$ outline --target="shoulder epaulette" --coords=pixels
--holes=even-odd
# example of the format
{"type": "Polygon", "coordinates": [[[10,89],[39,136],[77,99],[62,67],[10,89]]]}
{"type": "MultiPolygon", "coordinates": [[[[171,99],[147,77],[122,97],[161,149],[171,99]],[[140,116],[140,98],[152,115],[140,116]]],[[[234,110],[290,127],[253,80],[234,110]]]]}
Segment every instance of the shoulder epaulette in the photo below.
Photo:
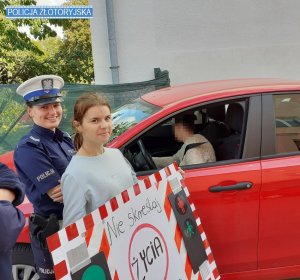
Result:
{"type": "Polygon", "coordinates": [[[26,140],[27,143],[30,143],[36,145],[36,146],[40,144],[40,139],[36,137],[35,137],[32,135],[30,135],[26,140]]]}

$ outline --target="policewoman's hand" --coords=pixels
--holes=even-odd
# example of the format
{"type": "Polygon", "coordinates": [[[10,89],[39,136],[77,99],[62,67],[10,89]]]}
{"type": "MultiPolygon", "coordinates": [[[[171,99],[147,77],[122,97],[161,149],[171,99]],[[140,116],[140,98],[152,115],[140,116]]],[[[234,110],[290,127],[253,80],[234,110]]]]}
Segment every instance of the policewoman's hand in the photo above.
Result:
{"type": "Polygon", "coordinates": [[[63,202],[63,198],[61,189],[61,185],[60,184],[51,189],[47,192],[48,196],[55,202],[59,202],[61,203],[63,202]]]}

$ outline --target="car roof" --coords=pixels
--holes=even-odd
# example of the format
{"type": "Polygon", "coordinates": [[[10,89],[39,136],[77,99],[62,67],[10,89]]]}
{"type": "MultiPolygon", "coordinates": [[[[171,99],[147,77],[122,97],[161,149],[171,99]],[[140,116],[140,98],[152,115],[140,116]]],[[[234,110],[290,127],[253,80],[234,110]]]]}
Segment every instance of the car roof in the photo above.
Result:
{"type": "Polygon", "coordinates": [[[300,81],[283,79],[269,78],[250,78],[244,79],[220,80],[212,81],[173,86],[144,94],[141,99],[160,107],[166,107],[178,102],[192,98],[201,95],[217,95],[228,91],[242,94],[245,93],[254,93],[293,90],[300,90],[300,81]]]}

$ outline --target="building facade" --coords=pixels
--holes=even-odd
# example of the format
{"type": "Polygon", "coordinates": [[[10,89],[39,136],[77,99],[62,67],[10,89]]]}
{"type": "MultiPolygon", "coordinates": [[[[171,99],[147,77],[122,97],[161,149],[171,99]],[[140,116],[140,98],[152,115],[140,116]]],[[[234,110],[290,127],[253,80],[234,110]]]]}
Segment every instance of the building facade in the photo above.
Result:
{"type": "Polygon", "coordinates": [[[247,77],[278,77],[296,79],[300,76],[298,68],[300,57],[300,18],[298,14],[300,7],[300,0],[224,0],[159,0],[89,0],[94,9],[94,17],[91,21],[92,42],[96,84],[103,84],[136,82],[153,79],[153,69],[157,67],[170,71],[171,85],[208,80],[247,77]],[[112,76],[118,77],[114,82],[112,76]]]}

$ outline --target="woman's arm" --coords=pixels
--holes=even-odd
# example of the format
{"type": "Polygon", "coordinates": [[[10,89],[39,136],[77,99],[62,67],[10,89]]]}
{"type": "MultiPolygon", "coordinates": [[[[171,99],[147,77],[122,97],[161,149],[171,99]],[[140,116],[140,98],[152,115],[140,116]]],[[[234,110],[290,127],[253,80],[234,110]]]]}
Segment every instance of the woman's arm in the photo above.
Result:
{"type": "Polygon", "coordinates": [[[78,220],[86,215],[86,197],[83,191],[84,186],[78,185],[78,181],[71,175],[65,173],[62,177],[62,181],[61,184],[64,204],[63,215],[63,228],[70,224],[78,220]]]}

